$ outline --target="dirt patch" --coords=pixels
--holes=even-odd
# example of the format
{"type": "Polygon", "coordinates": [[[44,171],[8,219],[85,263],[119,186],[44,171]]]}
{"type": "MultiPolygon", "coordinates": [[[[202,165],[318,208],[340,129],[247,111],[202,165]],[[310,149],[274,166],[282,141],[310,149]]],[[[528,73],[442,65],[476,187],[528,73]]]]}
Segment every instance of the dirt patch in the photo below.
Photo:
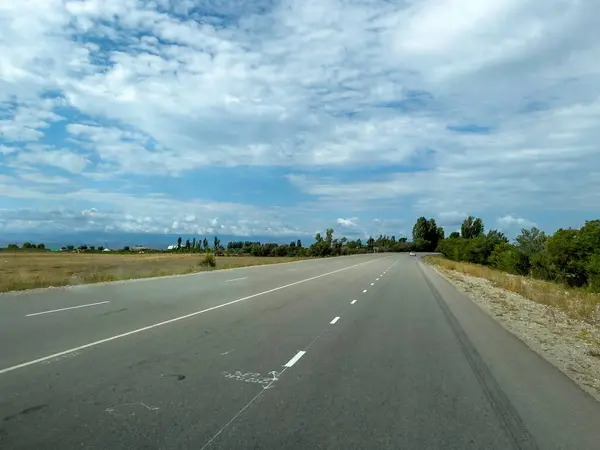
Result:
{"type": "Polygon", "coordinates": [[[561,307],[536,302],[501,287],[496,286],[489,280],[435,266],[434,269],[491,315],[500,323],[535,351],[562,371],[579,385],[584,390],[600,401],[600,327],[583,320],[574,319],[561,307]]]}

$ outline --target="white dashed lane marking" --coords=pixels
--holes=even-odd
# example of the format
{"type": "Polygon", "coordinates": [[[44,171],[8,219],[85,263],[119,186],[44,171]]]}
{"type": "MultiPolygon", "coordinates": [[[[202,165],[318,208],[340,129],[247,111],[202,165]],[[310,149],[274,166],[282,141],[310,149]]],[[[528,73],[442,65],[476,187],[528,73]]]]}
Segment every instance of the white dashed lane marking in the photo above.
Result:
{"type": "Polygon", "coordinates": [[[110,301],[102,301],[102,302],[80,305],[52,310],[44,311],[35,313],[27,314],[26,317],[30,317],[35,316],[49,314],[59,312],[76,309],[83,308],[100,305],[110,303],[110,301]]]}
{"type": "Polygon", "coordinates": [[[341,317],[336,317],[329,323],[331,324],[335,324],[340,318],[341,317]]]}
{"type": "Polygon", "coordinates": [[[290,368],[291,367],[307,352],[305,351],[299,351],[295,356],[284,365],[284,367],[290,368]]]}

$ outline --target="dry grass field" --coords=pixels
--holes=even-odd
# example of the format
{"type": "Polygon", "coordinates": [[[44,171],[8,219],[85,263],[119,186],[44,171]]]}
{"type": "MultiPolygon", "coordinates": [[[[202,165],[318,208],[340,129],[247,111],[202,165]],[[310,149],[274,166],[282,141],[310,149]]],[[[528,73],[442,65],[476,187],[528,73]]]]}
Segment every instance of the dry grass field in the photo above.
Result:
{"type": "Polygon", "coordinates": [[[151,253],[147,254],[121,254],[26,252],[2,251],[0,255],[0,292],[59,286],[152,277],[167,275],[186,274],[204,271],[296,261],[303,258],[280,257],[226,256],[216,257],[216,267],[209,268],[201,264],[204,254],[151,253]]]}
{"type": "Polygon", "coordinates": [[[486,267],[470,263],[453,261],[440,256],[430,256],[425,258],[428,262],[444,269],[461,273],[489,280],[496,286],[518,294],[532,301],[549,306],[556,307],[565,312],[571,318],[596,324],[600,311],[600,294],[589,293],[581,289],[572,289],[560,284],[521,276],[513,275],[486,267]]]}

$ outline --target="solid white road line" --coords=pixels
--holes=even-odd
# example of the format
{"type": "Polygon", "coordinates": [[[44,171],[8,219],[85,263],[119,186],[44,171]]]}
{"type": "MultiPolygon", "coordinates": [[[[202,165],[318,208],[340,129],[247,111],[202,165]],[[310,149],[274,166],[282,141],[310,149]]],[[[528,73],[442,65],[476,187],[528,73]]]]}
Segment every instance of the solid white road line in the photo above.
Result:
{"type": "Polygon", "coordinates": [[[335,324],[340,318],[341,317],[336,317],[329,323],[331,324],[335,324]]]}
{"type": "Polygon", "coordinates": [[[0,375],[9,372],[52,359],[68,354],[96,346],[115,340],[169,324],[225,307],[231,305],[297,285],[303,283],[317,279],[353,268],[365,265],[378,260],[372,260],[366,262],[357,264],[295,282],[251,295],[202,310],[137,329],[107,338],[56,353],[50,355],[9,367],[0,370],[0,375]]]}
{"type": "Polygon", "coordinates": [[[26,315],[26,317],[30,317],[40,315],[48,314],[58,312],[75,309],[93,306],[110,303],[110,301],[102,301],[104,302],[100,302],[89,304],[81,305],[70,307],[63,308],[52,310],[29,314],[26,315]]]}
{"type": "Polygon", "coordinates": [[[307,351],[299,351],[296,355],[285,364],[284,367],[288,367],[289,368],[293,366],[306,352],[307,351]]]}
{"type": "Polygon", "coordinates": [[[227,282],[234,282],[244,280],[248,278],[249,277],[240,277],[242,278],[238,278],[227,280],[225,281],[227,282]]]}
{"type": "Polygon", "coordinates": [[[357,301],[358,300],[353,300],[352,299],[351,304],[355,304],[357,301]]]}
{"type": "Polygon", "coordinates": [[[367,292],[366,288],[364,291],[363,289],[363,293],[366,293],[367,292]]]}

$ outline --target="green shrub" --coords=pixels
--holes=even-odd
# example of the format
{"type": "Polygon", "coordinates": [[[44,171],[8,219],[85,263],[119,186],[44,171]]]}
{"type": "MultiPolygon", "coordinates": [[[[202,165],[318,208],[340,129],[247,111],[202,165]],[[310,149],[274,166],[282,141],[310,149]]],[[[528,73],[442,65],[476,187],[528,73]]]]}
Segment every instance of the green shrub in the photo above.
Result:
{"type": "Polygon", "coordinates": [[[528,258],[524,255],[513,245],[506,243],[496,245],[488,260],[491,266],[499,270],[518,275],[527,275],[529,272],[529,265],[528,258]]]}
{"type": "Polygon", "coordinates": [[[600,292],[600,253],[594,253],[591,257],[586,267],[587,271],[589,288],[594,292],[600,292]]]}
{"type": "Polygon", "coordinates": [[[204,257],[199,263],[201,266],[213,268],[216,267],[216,259],[214,255],[210,253],[209,253],[204,256],[204,257]]]}

